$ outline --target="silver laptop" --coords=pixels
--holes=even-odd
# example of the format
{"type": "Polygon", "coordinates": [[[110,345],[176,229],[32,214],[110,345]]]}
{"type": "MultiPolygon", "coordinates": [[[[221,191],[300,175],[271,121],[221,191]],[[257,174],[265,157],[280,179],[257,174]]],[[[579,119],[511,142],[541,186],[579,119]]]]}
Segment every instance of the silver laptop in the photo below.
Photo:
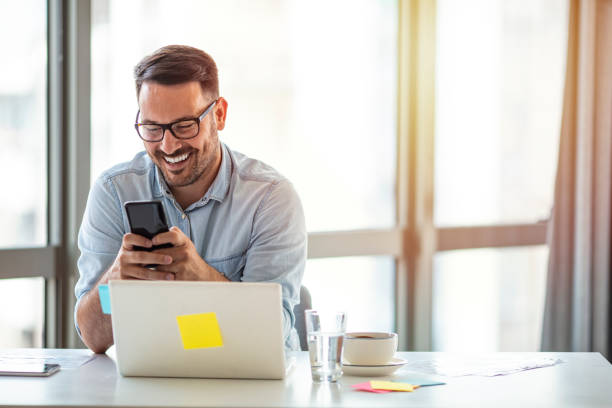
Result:
{"type": "Polygon", "coordinates": [[[282,329],[281,286],[273,283],[195,282],[118,280],[109,282],[112,322],[118,369],[123,376],[278,379],[284,378],[289,368],[286,364],[282,329]]]}

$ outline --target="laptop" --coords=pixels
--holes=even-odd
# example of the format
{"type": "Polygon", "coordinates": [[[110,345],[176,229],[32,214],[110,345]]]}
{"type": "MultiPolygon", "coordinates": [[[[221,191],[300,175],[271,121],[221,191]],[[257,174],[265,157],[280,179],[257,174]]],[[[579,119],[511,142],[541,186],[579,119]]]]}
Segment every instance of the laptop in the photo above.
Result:
{"type": "Polygon", "coordinates": [[[277,283],[197,282],[117,280],[109,282],[112,323],[118,369],[122,376],[221,378],[268,379],[283,379],[292,364],[286,364],[282,326],[281,286],[277,283]]]}

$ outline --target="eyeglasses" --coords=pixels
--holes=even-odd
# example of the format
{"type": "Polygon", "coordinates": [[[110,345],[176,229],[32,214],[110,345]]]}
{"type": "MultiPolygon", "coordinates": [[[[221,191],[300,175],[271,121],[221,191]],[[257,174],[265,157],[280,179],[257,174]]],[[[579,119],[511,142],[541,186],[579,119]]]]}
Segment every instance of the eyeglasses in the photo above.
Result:
{"type": "Polygon", "coordinates": [[[199,134],[200,128],[200,123],[212,109],[218,101],[214,100],[199,117],[179,120],[174,122],[165,124],[149,123],[139,123],[138,121],[140,110],[137,112],[135,128],[140,138],[147,142],[159,142],[163,140],[166,130],[169,130],[173,136],[179,139],[190,139],[195,137],[199,134]]]}

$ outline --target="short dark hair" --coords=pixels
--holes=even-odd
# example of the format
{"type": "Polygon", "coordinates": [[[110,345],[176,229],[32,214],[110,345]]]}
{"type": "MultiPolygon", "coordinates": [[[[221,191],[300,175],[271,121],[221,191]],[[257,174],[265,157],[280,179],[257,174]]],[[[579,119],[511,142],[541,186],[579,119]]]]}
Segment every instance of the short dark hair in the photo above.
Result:
{"type": "Polygon", "coordinates": [[[157,50],[152,54],[143,58],[134,68],[134,76],[136,84],[136,93],[138,98],[143,81],[151,81],[166,85],[172,85],[195,81],[199,82],[203,91],[211,94],[216,99],[219,95],[218,73],[216,64],[210,55],[203,51],[193,47],[182,45],[168,45],[157,50]]]}

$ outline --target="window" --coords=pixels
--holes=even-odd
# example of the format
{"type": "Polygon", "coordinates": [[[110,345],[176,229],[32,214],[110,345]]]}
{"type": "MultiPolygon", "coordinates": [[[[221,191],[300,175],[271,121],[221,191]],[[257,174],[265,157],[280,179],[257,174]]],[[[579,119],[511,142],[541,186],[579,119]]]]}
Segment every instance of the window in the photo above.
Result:
{"type": "MultiPolygon", "coordinates": [[[[132,126],[138,108],[132,78],[133,68],[142,57],[167,44],[187,44],[203,49],[215,59],[219,68],[220,92],[229,102],[227,127],[220,133],[221,140],[231,148],[270,164],[294,183],[303,203],[309,232],[394,228],[396,221],[395,189],[397,106],[397,4],[393,1],[214,1],[121,1],[93,0],[92,5],[92,179],[116,163],[129,160],[143,147],[132,126]]],[[[346,257],[355,253],[348,247],[348,253],[336,253],[337,258],[309,260],[303,282],[309,288],[315,305],[349,310],[349,327],[394,330],[394,294],[395,266],[392,257],[346,257]],[[356,292],[360,296],[345,296],[356,292]]]]}
{"type": "Polygon", "coordinates": [[[45,287],[43,278],[0,279],[0,318],[0,331],[2,335],[0,339],[0,348],[43,347],[43,335],[45,287]]]}
{"type": "MultiPolygon", "coordinates": [[[[220,136],[230,147],[271,164],[295,183],[305,208],[310,246],[305,283],[311,287],[314,303],[334,307],[347,303],[356,330],[375,313],[385,317],[370,328],[398,330],[401,349],[462,349],[462,338],[446,317],[467,293],[447,291],[462,270],[480,270],[480,265],[490,265],[492,282],[508,276],[506,265],[529,265],[529,282],[542,282],[546,223],[551,203],[564,71],[567,4],[556,0],[468,0],[459,4],[451,0],[401,2],[390,0],[327,1],[271,0],[246,1],[88,0],[73,2],[27,0],[11,7],[11,13],[1,13],[7,74],[0,82],[0,136],[6,147],[3,156],[3,184],[20,195],[23,200],[5,200],[0,209],[0,220],[10,233],[0,240],[0,278],[45,278],[46,295],[54,284],[58,293],[70,294],[76,259],[74,241],[87,195],[89,181],[116,163],[131,159],[143,147],[132,127],[137,107],[131,70],[141,57],[168,43],[187,43],[208,51],[218,62],[222,94],[230,101],[228,125],[220,136]],[[345,292],[360,293],[359,297],[335,297],[323,281],[343,283],[345,292]],[[8,39],[17,35],[29,42],[16,48],[8,39]],[[374,284],[369,292],[363,282],[374,284]]],[[[503,312],[496,319],[483,319],[473,324],[512,342],[487,341],[485,349],[530,349],[539,323],[503,312]]],[[[62,342],[73,315],[62,299],[46,298],[62,317],[44,328],[47,338],[59,338],[58,345],[76,345],[76,341],[62,342]]],[[[523,304],[541,305],[541,292],[533,290],[523,304]]],[[[512,289],[524,297],[527,286],[519,283],[512,289]]],[[[23,293],[40,294],[35,283],[23,293]]],[[[31,316],[40,316],[37,306],[32,306],[31,316]]],[[[503,310],[504,300],[490,307],[503,310]]],[[[13,284],[3,280],[0,290],[13,284]]]]}
{"type": "Polygon", "coordinates": [[[119,162],[128,160],[143,147],[132,126],[137,107],[132,75],[133,68],[143,56],[164,45],[178,43],[192,45],[208,52],[218,63],[221,93],[229,102],[227,127],[220,134],[221,140],[232,148],[271,164],[294,183],[303,201],[310,231],[387,227],[394,226],[395,210],[394,191],[396,115],[396,8],[392,2],[330,2],[274,1],[246,3],[241,1],[164,1],[126,2],[93,0],[92,56],[92,178],[96,177],[105,169],[119,162]],[[339,16],[343,17],[342,30],[337,29],[339,16]]]}
{"type": "Polygon", "coordinates": [[[395,324],[395,306],[394,302],[395,286],[395,269],[392,257],[342,257],[338,258],[325,258],[308,260],[303,284],[308,288],[312,295],[313,308],[317,309],[345,311],[347,315],[347,331],[393,331],[395,324]]]}
{"type": "Polygon", "coordinates": [[[50,271],[40,271],[36,269],[42,259],[48,261],[52,258],[46,247],[48,243],[47,144],[47,2],[39,0],[26,0],[0,5],[0,48],[2,52],[2,74],[0,78],[0,140],[2,147],[0,154],[0,175],[4,198],[0,202],[0,225],[2,229],[0,240],[0,331],[0,347],[41,347],[44,343],[45,309],[45,279],[41,276],[53,276],[52,262],[49,266],[50,271]]]}
{"type": "Polygon", "coordinates": [[[437,226],[450,226],[531,223],[547,219],[551,210],[561,118],[566,41],[567,3],[556,0],[518,1],[488,0],[473,0],[458,2],[451,0],[438,0],[436,93],[435,222],[437,226]]]}
{"type": "Polygon", "coordinates": [[[3,228],[3,233],[0,239],[0,248],[28,247],[45,245],[47,232],[46,205],[47,196],[46,169],[47,137],[46,139],[47,80],[46,71],[47,67],[46,2],[39,0],[27,0],[11,5],[11,12],[0,13],[0,47],[2,51],[2,75],[0,79],[0,140],[3,146],[0,156],[3,191],[9,192],[11,199],[0,200],[0,224],[3,228]]]}
{"type": "Polygon", "coordinates": [[[545,291],[547,258],[548,252],[546,246],[494,249],[490,248],[439,252],[434,259],[433,295],[434,299],[434,350],[457,351],[534,351],[539,350],[545,291]]]}
{"type": "Polygon", "coordinates": [[[437,228],[441,249],[469,248],[465,241],[472,241],[476,247],[499,246],[504,249],[465,249],[438,253],[434,256],[433,285],[432,345],[434,350],[538,351],[539,347],[545,288],[547,250],[545,246],[521,246],[545,243],[545,224],[552,206],[558,144],[560,131],[567,30],[567,3],[555,0],[519,1],[485,0],[454,1],[437,0],[437,20],[434,223],[437,228]],[[522,236],[510,243],[506,236],[522,236]]]}

